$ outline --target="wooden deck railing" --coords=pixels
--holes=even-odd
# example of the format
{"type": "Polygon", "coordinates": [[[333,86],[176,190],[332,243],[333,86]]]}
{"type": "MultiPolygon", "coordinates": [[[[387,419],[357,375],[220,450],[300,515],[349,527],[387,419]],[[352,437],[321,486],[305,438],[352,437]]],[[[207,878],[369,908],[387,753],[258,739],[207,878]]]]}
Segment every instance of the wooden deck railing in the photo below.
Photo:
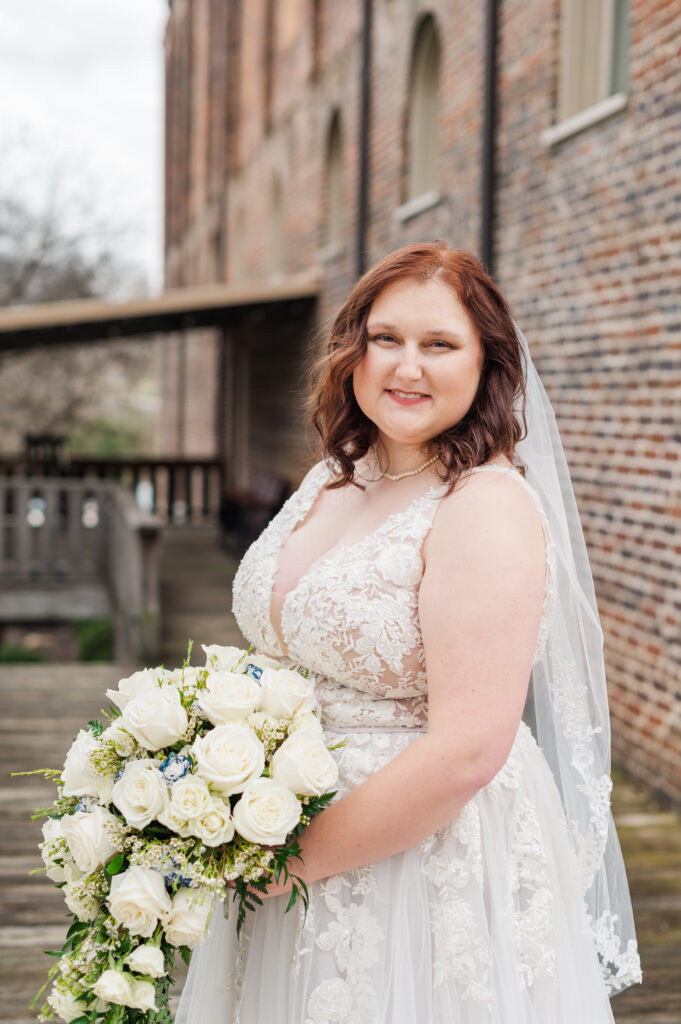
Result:
{"type": "Polygon", "coordinates": [[[33,479],[37,477],[78,479],[90,481],[115,481],[134,495],[139,506],[146,510],[157,514],[163,523],[196,523],[217,520],[222,491],[222,463],[216,458],[141,456],[100,457],[70,456],[58,461],[32,461],[23,456],[0,456],[0,480],[33,479]]]}
{"type": "Polygon", "coordinates": [[[0,477],[0,621],[68,620],[110,614],[114,622],[115,660],[128,663],[151,660],[158,654],[159,630],[159,593],[158,554],[161,524],[159,517],[139,509],[132,496],[114,482],[39,477],[27,479],[0,477]]]}

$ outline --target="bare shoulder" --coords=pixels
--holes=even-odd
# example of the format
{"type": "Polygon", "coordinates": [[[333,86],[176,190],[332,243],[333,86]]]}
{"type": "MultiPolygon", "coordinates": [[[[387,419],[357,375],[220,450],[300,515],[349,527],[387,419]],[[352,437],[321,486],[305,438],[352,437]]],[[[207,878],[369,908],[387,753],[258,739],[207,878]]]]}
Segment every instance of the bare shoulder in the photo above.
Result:
{"type": "Polygon", "coordinates": [[[439,564],[455,561],[460,564],[462,558],[497,559],[506,553],[512,562],[519,551],[526,565],[529,561],[543,567],[545,556],[545,541],[541,521],[535,500],[517,472],[473,472],[460,482],[452,493],[441,499],[423,548],[423,554],[426,565],[434,558],[439,564]]]}

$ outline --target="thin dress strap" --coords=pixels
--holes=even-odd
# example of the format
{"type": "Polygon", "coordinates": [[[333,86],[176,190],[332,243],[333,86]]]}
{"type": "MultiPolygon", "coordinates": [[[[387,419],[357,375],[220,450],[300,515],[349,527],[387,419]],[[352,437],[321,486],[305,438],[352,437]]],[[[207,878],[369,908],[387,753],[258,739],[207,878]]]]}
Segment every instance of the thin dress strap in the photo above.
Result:
{"type": "Polygon", "coordinates": [[[546,565],[544,599],[538,639],[533,661],[537,660],[543,649],[548,633],[551,618],[555,604],[557,589],[556,578],[557,574],[555,548],[549,527],[547,517],[540,498],[535,490],[515,467],[510,467],[494,465],[472,467],[467,473],[482,471],[496,471],[511,475],[529,492],[533,499],[539,515],[544,535],[546,555],[546,565]]]}

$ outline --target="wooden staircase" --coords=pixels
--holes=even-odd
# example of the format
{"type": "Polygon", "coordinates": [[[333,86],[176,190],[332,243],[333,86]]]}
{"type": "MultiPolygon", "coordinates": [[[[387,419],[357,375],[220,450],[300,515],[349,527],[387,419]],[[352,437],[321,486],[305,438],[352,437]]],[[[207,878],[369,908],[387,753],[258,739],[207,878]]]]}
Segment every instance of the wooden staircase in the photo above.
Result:
{"type": "Polygon", "coordinates": [[[191,664],[202,665],[205,659],[200,644],[246,645],[231,614],[232,595],[230,586],[239,560],[220,549],[217,526],[167,526],[162,533],[160,561],[161,625],[161,651],[160,662],[169,667],[180,666],[186,654],[188,639],[195,641],[191,664]]]}

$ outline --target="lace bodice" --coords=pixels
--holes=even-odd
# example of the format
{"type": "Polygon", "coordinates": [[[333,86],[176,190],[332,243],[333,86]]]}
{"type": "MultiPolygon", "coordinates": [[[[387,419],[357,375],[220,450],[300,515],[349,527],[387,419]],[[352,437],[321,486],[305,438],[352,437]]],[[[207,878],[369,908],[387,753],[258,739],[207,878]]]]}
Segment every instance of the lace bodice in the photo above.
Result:
{"type": "MultiPolygon", "coordinates": [[[[244,555],[233,583],[233,613],[245,638],[265,654],[308,668],[313,674],[323,723],[327,727],[424,727],[427,720],[427,690],[425,658],[418,615],[418,591],[424,568],[421,551],[440,498],[446,493],[447,484],[435,484],[405,508],[389,515],[380,526],[361,540],[337,547],[314,562],[282,600],[281,635],[287,648],[283,649],[270,617],[271,593],[281,550],[292,531],[306,517],[323,485],[333,474],[322,460],[312,469],[303,482],[244,555]]],[[[533,495],[544,529],[547,556],[544,599],[533,664],[542,653],[555,600],[555,556],[546,518],[538,495],[517,471],[505,466],[479,466],[466,472],[491,471],[510,473],[533,495]]]]}

